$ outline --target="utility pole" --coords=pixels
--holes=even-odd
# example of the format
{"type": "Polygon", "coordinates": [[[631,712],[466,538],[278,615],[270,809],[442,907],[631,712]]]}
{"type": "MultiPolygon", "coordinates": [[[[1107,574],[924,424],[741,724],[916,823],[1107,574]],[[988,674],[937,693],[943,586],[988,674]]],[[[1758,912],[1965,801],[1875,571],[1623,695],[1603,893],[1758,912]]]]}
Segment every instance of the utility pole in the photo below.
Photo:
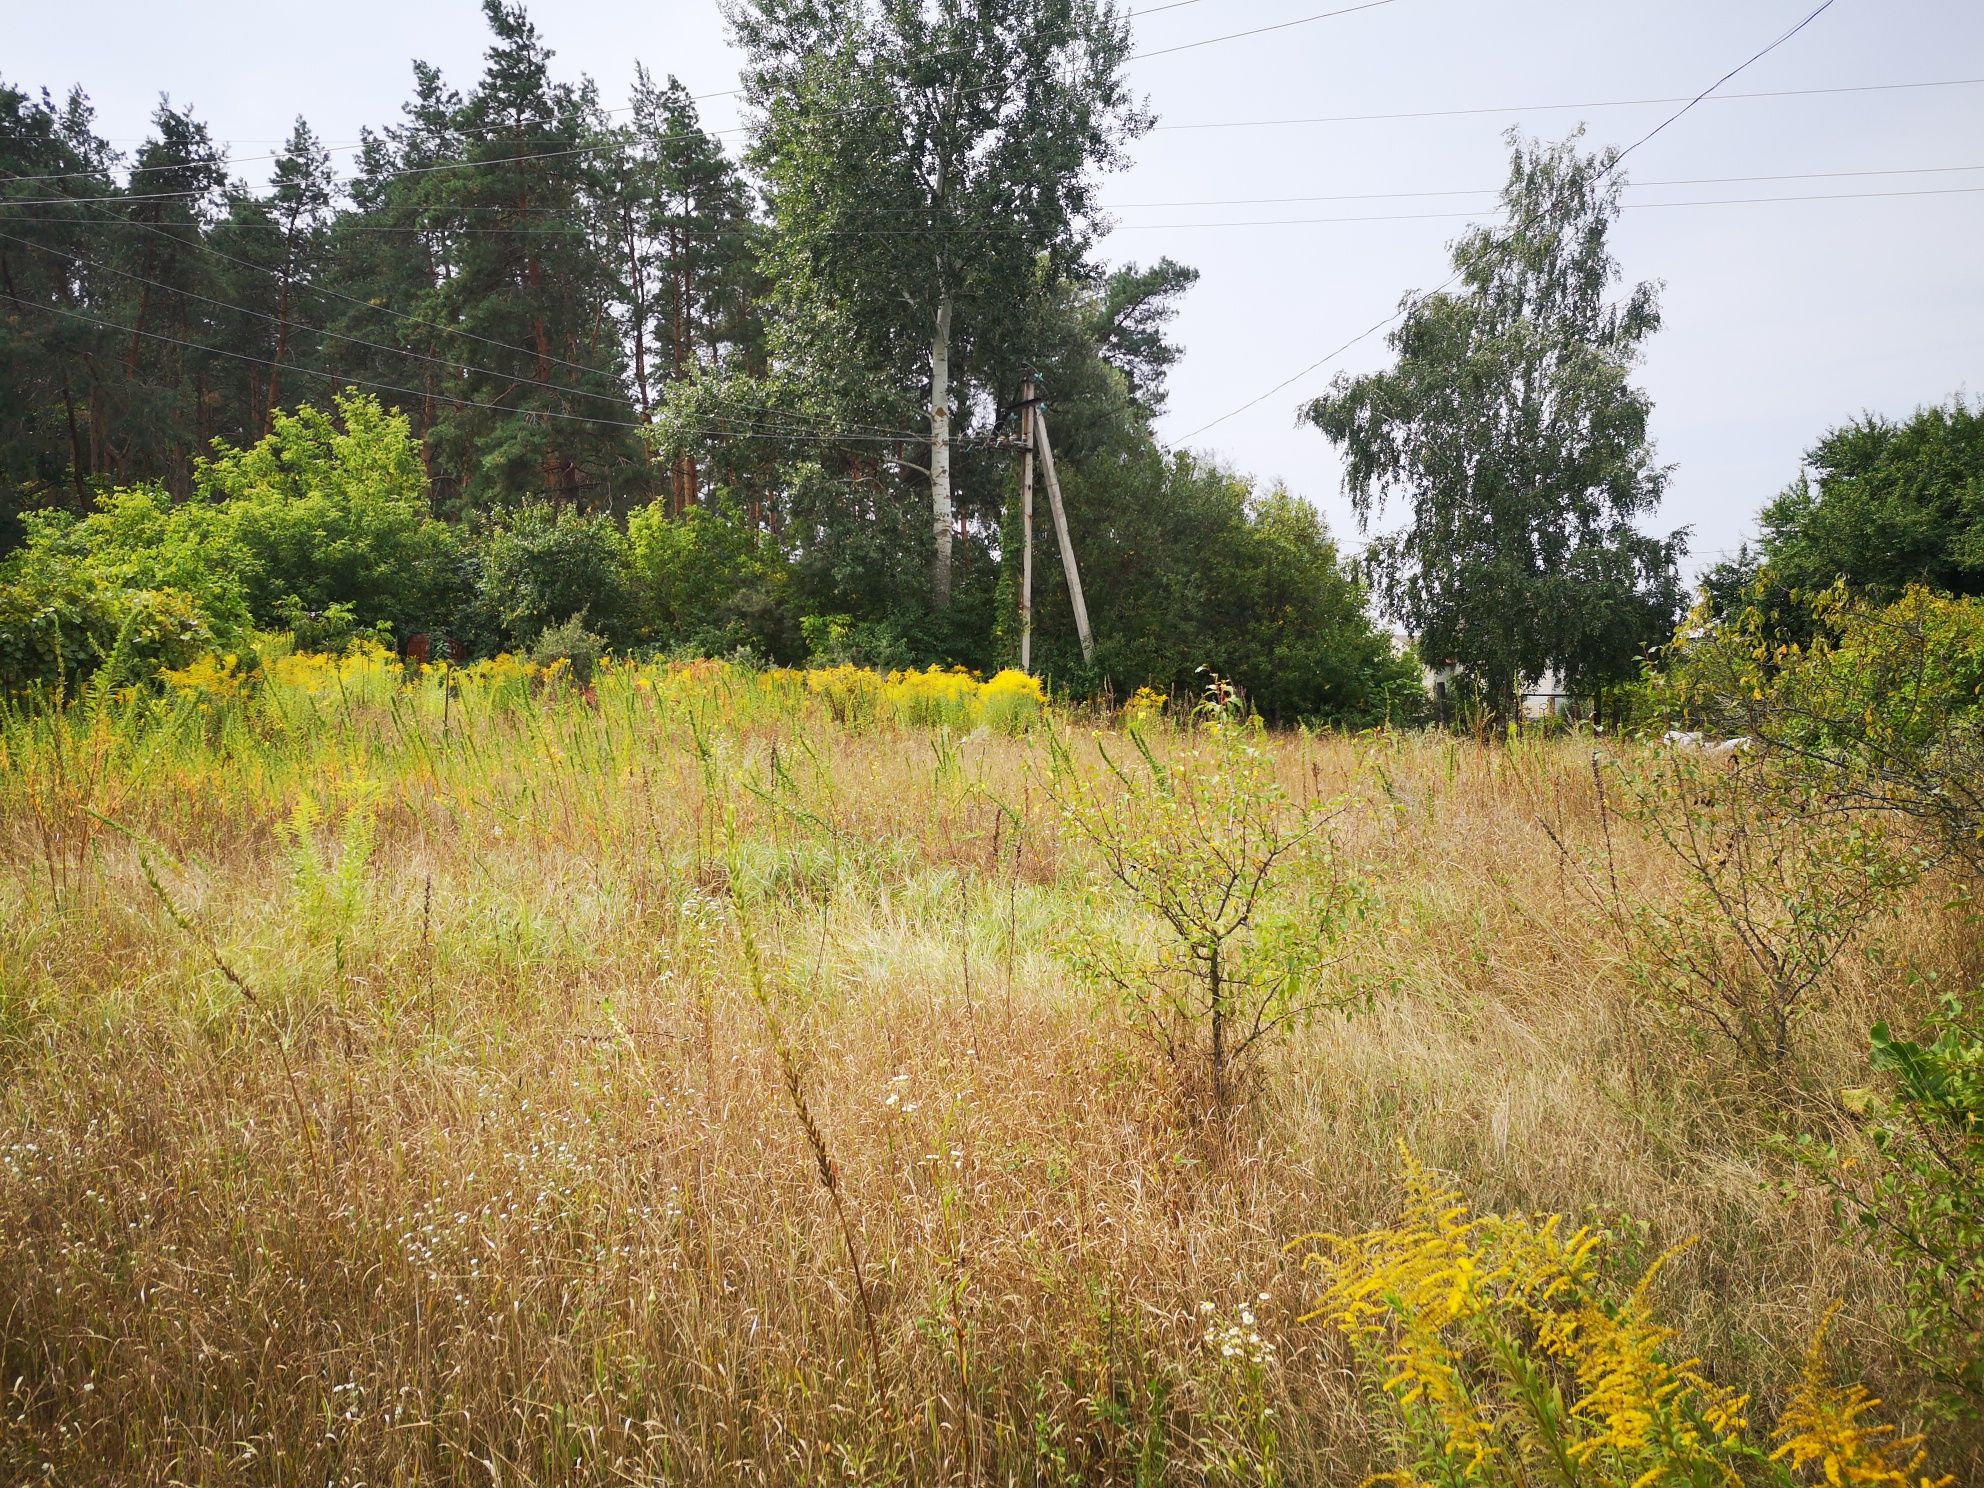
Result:
{"type": "Polygon", "coordinates": [[[1020,670],[1030,674],[1033,619],[1033,518],[1035,381],[1030,373],[1024,381],[1022,389],[1021,430],[1022,460],[1021,466],[1022,570],[1019,606],[1020,634],[1020,670]]]}
{"type": "Polygon", "coordinates": [[[1085,664],[1093,661],[1094,643],[1053,456],[1044,407],[1036,406],[1031,409],[1033,434],[1037,440],[1065,575],[1085,664]]]}

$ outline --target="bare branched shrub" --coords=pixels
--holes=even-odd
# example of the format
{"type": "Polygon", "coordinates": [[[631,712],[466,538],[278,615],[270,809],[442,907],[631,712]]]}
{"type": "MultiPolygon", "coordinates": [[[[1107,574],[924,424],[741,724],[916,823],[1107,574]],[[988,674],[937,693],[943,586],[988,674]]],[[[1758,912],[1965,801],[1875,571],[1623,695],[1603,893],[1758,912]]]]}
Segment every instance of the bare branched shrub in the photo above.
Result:
{"type": "Polygon", "coordinates": [[[1093,848],[1110,884],[1148,916],[1086,936],[1076,955],[1083,972],[1120,992],[1136,1032],[1153,1042],[1190,1086],[1201,1086],[1215,1113],[1228,1110],[1261,1043],[1323,1009],[1348,1006],[1356,993],[1327,975],[1335,946],[1362,899],[1358,883],[1345,871],[1327,829],[1340,808],[1334,803],[1294,800],[1275,777],[1272,760],[1255,729],[1216,715],[1160,757],[1141,729],[1128,733],[1128,759],[1097,739],[1100,772],[1083,772],[1064,741],[1055,741],[1050,788],[1069,826],[1093,848]]]}
{"type": "Polygon", "coordinates": [[[1723,758],[1677,748],[1633,764],[1592,764],[1605,834],[1603,860],[1582,863],[1584,887],[1632,951],[1634,971],[1656,1002],[1721,1038],[1759,1069],[1780,1066],[1790,1054],[1795,1027],[1826,989],[1844,955],[1882,919],[1920,872],[1920,863],[1845,798],[1837,782],[1810,772],[1775,769],[1770,761],[1737,753],[1723,758]],[[1615,816],[1638,828],[1683,870],[1683,888],[1673,897],[1640,898],[1622,889],[1611,825],[1615,816]]]}

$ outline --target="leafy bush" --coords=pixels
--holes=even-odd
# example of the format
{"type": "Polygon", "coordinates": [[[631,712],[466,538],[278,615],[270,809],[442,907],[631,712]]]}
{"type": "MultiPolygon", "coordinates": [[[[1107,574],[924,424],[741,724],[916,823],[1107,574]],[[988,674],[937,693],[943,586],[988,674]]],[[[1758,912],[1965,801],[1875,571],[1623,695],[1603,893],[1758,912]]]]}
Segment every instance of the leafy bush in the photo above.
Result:
{"type": "Polygon", "coordinates": [[[348,394],[337,397],[335,414],[307,406],[276,416],[270,434],[246,450],[221,449],[196,470],[196,484],[239,556],[242,590],[256,622],[267,627],[283,623],[286,609],[323,615],[342,605],[365,627],[384,622],[400,635],[441,627],[466,598],[461,541],[455,529],[427,515],[427,477],[405,416],[385,411],[371,395],[348,394]]]}
{"type": "Polygon", "coordinates": [[[1945,1409],[1974,1416],[1984,1411],[1984,1035],[1959,997],[1950,996],[1930,1024],[1926,1043],[1897,1038],[1884,1022],[1872,1031],[1872,1065],[1892,1078],[1892,1093],[1848,1092],[1849,1104],[1864,1114],[1879,1160],[1863,1176],[1828,1152],[1825,1173],[1842,1186],[1865,1238],[1882,1249],[1904,1277],[1907,1301],[1899,1331],[1913,1358],[1937,1383],[1945,1409]]]}
{"type": "Polygon", "coordinates": [[[353,606],[345,603],[333,604],[321,611],[309,610],[293,596],[288,596],[276,608],[276,624],[289,635],[291,648],[298,653],[341,653],[361,639],[387,645],[395,640],[390,622],[376,622],[372,627],[362,624],[353,606]]]}
{"type": "Polygon", "coordinates": [[[1642,899],[1623,891],[1608,829],[1605,860],[1581,865],[1584,890],[1618,930],[1654,1002],[1718,1036],[1759,1069],[1777,1066],[1789,1056],[1794,1030],[1836,973],[1842,955],[1888,912],[1922,867],[1879,823],[1846,809],[1836,780],[1824,775],[1779,769],[1772,761],[1736,753],[1725,759],[1676,748],[1648,763],[1597,768],[1601,813],[1613,809],[1607,774],[1622,782],[1621,815],[1639,826],[1684,873],[1681,892],[1642,899]]]}
{"type": "Polygon", "coordinates": [[[1275,777],[1272,759],[1246,725],[1216,716],[1186,737],[1180,749],[1161,760],[1141,732],[1131,732],[1136,759],[1119,763],[1098,738],[1102,772],[1093,778],[1080,770],[1063,740],[1054,739],[1051,790],[1073,832],[1093,849],[1115,891],[1151,916],[1158,934],[1099,932],[1076,952],[1081,969],[1117,990],[1131,1013],[1133,1028],[1162,1051],[1188,1092],[1202,1091],[1216,1115],[1226,1113],[1262,1043],[1325,1008],[1349,1006],[1356,994],[1329,979],[1330,953],[1360,902],[1359,888],[1342,869],[1328,832],[1336,808],[1324,802],[1293,800],[1275,777]]]}
{"type": "Polygon", "coordinates": [[[1674,645],[1672,664],[1657,686],[1671,720],[1748,738],[1784,769],[1811,772],[1857,809],[1915,821],[1941,852],[1984,875],[1984,599],[1950,597],[1916,586],[1886,607],[1855,599],[1838,586],[1811,601],[1812,642],[1776,643],[1760,589],[1746,606],[1718,619],[1699,609],[1674,645]]]}
{"type": "Polygon", "coordinates": [[[628,520],[627,550],[633,611],[641,638],[662,648],[725,657],[743,648],[770,659],[787,659],[797,654],[796,635],[786,607],[788,568],[770,536],[744,522],[733,508],[694,507],[674,517],[658,501],[635,512],[628,520]]]}
{"type": "Polygon", "coordinates": [[[1610,1279],[1609,1234],[1572,1225],[1562,1216],[1472,1216],[1462,1198],[1405,1153],[1403,1209],[1396,1223],[1353,1236],[1315,1235],[1304,1263],[1327,1278],[1313,1313],[1353,1343],[1366,1379],[1390,1401],[1406,1462],[1371,1481],[1406,1488],[1635,1488],[1820,1483],[1890,1488],[1948,1488],[1955,1480],[1928,1476],[1922,1442],[1864,1420],[1875,1403],[1860,1386],[1842,1387],[1828,1373],[1823,1326],[1813,1340],[1804,1372],[1766,1446],[1751,1436],[1747,1395],[1710,1379],[1661,1320],[1651,1293],[1665,1256],[1623,1291],[1610,1279]]]}
{"type": "Polygon", "coordinates": [[[586,628],[584,614],[580,613],[542,631],[531,649],[529,661],[545,675],[554,677],[561,671],[580,687],[591,686],[601,657],[609,649],[604,639],[586,628]]]}
{"type": "Polygon", "coordinates": [[[582,613],[608,642],[619,645],[629,642],[632,602],[626,540],[609,517],[529,505],[492,522],[483,532],[476,612],[499,646],[528,647],[546,629],[582,613]]]}
{"type": "MultiPolygon", "coordinates": [[[[248,634],[245,614],[222,580],[209,575],[200,593],[157,581],[161,576],[184,577],[184,568],[161,550],[149,564],[113,545],[93,552],[92,541],[105,533],[99,513],[80,521],[32,517],[30,544],[0,564],[0,688],[10,692],[61,685],[72,691],[107,665],[106,681],[116,684],[150,681],[162,668],[182,666],[216,647],[244,644],[248,634]]],[[[156,512],[154,493],[132,491],[109,498],[122,516],[134,505],[156,512]]]]}

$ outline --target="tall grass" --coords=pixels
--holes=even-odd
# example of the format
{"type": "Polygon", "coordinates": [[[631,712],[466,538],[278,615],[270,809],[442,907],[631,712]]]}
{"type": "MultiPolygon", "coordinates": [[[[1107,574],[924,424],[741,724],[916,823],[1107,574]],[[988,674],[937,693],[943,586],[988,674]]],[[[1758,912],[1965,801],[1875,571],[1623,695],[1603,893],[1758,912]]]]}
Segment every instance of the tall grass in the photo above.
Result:
{"type": "MultiPolygon", "coordinates": [[[[1314,1292],[1284,1244],[1314,1230],[1353,1232],[1390,1214],[1398,1141],[1455,1178],[1481,1210],[1560,1212],[1647,1259],[1698,1236],[1661,1274],[1661,1303],[1706,1377],[1741,1386],[1773,1417],[1796,1384],[1815,1324],[1838,1301],[1832,1340],[1906,1419],[1912,1375],[1890,1332],[1897,1285],[1770,1142],[1816,1114],[1645,1004],[1627,951],[1541,826],[1581,854],[1603,850],[1586,743],[1525,740],[1493,749],[1437,736],[1274,737],[1263,745],[1293,799],[1345,802],[1336,841],[1371,896],[1329,973],[1360,989],[1355,1013],[1320,1015],[1271,1053],[1241,1118],[1213,1132],[1187,1123],[1069,947],[1083,933],[1144,934],[1048,798],[1039,709],[943,683],[867,683],[723,668],[606,668],[590,692],[498,668],[408,677],[380,659],[293,659],[259,677],[0,718],[0,1481],[80,1483],[1350,1483],[1392,1460],[1343,1342],[1300,1317],[1314,1292]]],[[[1907,1026],[1926,999],[1909,973],[1977,976],[1976,938],[1928,886],[1802,1025],[1797,1078],[1813,1091],[1865,1082],[1865,1028],[1882,1016],[1907,1026]]],[[[1672,855],[1623,836],[1609,858],[1629,893],[1678,892],[1672,855]]],[[[1937,1460],[1984,1474],[1978,1443],[1947,1439],[1937,1460]]]]}

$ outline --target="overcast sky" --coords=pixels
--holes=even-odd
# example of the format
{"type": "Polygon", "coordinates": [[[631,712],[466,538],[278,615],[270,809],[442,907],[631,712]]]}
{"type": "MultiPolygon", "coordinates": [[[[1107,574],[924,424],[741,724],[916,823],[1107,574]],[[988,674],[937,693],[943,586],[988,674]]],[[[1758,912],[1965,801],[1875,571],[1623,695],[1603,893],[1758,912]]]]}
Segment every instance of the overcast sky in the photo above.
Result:
{"type": "MultiPolygon", "coordinates": [[[[1818,0],[1396,0],[1373,9],[1133,61],[1132,78],[1160,119],[1104,195],[1121,206],[1103,251],[1114,261],[1171,255],[1203,270],[1175,328],[1186,351],[1161,431],[1316,499],[1349,544],[1357,540],[1331,447],[1295,415],[1335,370],[1379,367],[1388,355],[1380,335],[1200,435],[1193,432],[1297,372],[1448,273],[1445,247],[1468,217],[1491,208],[1511,124],[1555,138],[1584,122],[1592,142],[1630,143],[1675,110],[1670,100],[1694,95],[1798,21],[1818,0]],[[1301,123],[1254,122],[1459,110],[1444,117],[1301,123]],[[1172,205],[1300,197],[1365,199],[1172,205]],[[1395,218],[1286,224],[1285,218],[1395,218]]],[[[1796,475],[1801,452],[1829,425],[1868,410],[1898,416],[1962,390],[1984,392],[1984,84],[1873,89],[1878,85],[1984,80],[1984,5],[1975,0],[1838,0],[1806,30],[1726,86],[1728,92],[1861,89],[1704,103],[1633,155],[1629,203],[1781,199],[1628,210],[1616,243],[1627,276],[1664,281],[1665,320],[1644,369],[1661,457],[1675,466],[1661,525],[1693,527],[1694,567],[1751,534],[1756,508],[1796,475]]],[[[271,151],[299,112],[333,145],[395,119],[419,57],[464,89],[476,76],[487,37],[476,0],[340,0],[334,11],[255,0],[100,0],[80,8],[9,0],[0,73],[17,86],[86,87],[102,131],[126,148],[142,135],[161,91],[192,107],[241,158],[271,151]]],[[[636,59],[704,94],[735,87],[737,63],[716,0],[540,0],[532,9],[564,75],[591,74],[609,107],[623,104],[636,59]]],[[[1131,0],[1142,52],[1302,19],[1348,0],[1131,0]]],[[[737,124],[735,99],[704,104],[712,128],[737,124]]]]}

